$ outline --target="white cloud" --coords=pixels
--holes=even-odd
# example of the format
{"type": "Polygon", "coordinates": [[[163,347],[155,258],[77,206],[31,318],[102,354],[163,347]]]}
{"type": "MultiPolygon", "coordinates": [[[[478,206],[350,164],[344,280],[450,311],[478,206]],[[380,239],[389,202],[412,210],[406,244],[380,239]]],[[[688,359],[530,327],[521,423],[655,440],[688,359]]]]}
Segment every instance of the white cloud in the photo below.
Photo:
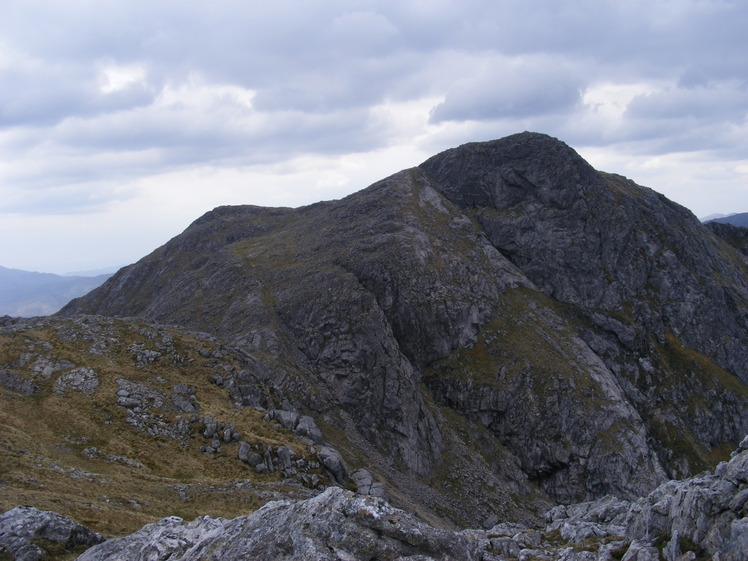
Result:
{"type": "Polygon", "coordinates": [[[121,65],[114,63],[109,63],[101,69],[102,79],[100,86],[100,91],[105,94],[109,94],[128,89],[135,85],[146,83],[146,70],[143,64],[133,64],[121,65]]]}
{"type": "Polygon", "coordinates": [[[579,101],[584,84],[583,79],[571,61],[561,57],[542,55],[531,55],[512,57],[482,55],[476,58],[474,71],[458,81],[447,91],[444,102],[434,108],[432,116],[434,122],[453,120],[491,120],[505,118],[519,118],[557,113],[571,110],[579,101]]]}

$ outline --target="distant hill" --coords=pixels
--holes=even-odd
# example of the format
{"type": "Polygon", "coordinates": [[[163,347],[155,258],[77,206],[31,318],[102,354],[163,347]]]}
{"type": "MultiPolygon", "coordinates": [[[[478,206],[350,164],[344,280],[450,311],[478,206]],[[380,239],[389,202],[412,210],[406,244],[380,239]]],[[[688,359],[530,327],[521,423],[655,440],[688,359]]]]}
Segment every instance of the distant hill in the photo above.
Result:
{"type": "Polygon", "coordinates": [[[0,266],[0,316],[7,315],[18,317],[27,317],[49,315],[56,312],[71,300],[87,293],[100,285],[112,275],[104,274],[93,276],[64,276],[48,273],[39,273],[7,268],[0,266]]]}
{"type": "Polygon", "coordinates": [[[744,213],[739,213],[721,217],[710,220],[707,222],[715,222],[725,224],[730,224],[736,226],[744,227],[748,227],[748,212],[744,213]]]}

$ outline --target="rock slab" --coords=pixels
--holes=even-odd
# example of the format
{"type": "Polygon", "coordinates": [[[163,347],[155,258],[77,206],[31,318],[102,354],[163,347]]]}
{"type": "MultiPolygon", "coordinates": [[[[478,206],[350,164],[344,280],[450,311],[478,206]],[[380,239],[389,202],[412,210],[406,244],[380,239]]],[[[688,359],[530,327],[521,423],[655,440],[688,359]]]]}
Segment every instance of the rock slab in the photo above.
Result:
{"type": "Polygon", "coordinates": [[[51,511],[42,511],[29,506],[19,506],[0,515],[0,557],[7,553],[13,561],[38,561],[49,558],[49,548],[61,549],[68,553],[87,548],[103,541],[102,536],[85,527],[69,519],[51,511]]]}

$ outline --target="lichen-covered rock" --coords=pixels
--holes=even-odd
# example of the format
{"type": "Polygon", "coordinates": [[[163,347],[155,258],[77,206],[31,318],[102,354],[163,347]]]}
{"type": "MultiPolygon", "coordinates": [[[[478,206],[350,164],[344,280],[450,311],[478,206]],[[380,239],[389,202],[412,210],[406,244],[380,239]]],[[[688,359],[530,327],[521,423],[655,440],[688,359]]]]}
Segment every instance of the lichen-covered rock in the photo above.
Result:
{"type": "Polygon", "coordinates": [[[92,395],[99,385],[99,380],[97,374],[90,368],[80,367],[82,368],[75,368],[64,373],[58,378],[55,384],[55,392],[60,393],[67,391],[73,391],[89,395],[92,395]]]}
{"type": "Polygon", "coordinates": [[[48,558],[49,552],[44,548],[52,546],[61,548],[64,552],[73,552],[81,550],[103,541],[102,537],[88,528],[60,515],[50,511],[43,511],[27,506],[18,506],[0,515],[0,553],[7,553],[12,561],[40,561],[48,558]]]}
{"type": "MultiPolygon", "coordinates": [[[[701,558],[716,561],[745,561],[748,550],[748,450],[741,450],[728,462],[722,463],[715,471],[685,480],[667,482],[645,497],[630,502],[609,495],[593,502],[556,506],[546,514],[547,525],[541,530],[503,521],[487,530],[452,531],[436,528],[380,499],[333,487],[308,500],[270,502],[252,514],[229,520],[204,516],[189,522],[174,516],[146,526],[131,535],[108,540],[85,551],[79,561],[227,561],[235,559],[349,561],[369,561],[373,559],[433,561],[504,561],[511,559],[530,561],[610,561],[614,559],[633,561],[694,561],[701,558]]],[[[31,533],[15,513],[15,522],[3,524],[9,513],[0,518],[0,545],[6,545],[5,534],[24,535],[31,533]]],[[[353,474],[353,480],[366,485],[371,476],[362,470],[353,474]]],[[[43,537],[61,542],[67,534],[49,530],[43,537]]],[[[34,556],[15,559],[38,560],[34,556]]]]}
{"type": "Polygon", "coordinates": [[[651,546],[658,541],[670,544],[666,549],[672,558],[679,559],[688,552],[680,550],[680,538],[685,538],[699,549],[697,555],[707,554],[723,561],[737,561],[746,558],[748,538],[748,451],[740,448],[730,461],[719,464],[713,472],[706,472],[685,480],[666,482],[646,496],[631,502],[609,496],[593,502],[557,507],[547,513],[547,532],[558,531],[563,538],[575,542],[583,541],[593,534],[599,537],[610,536],[623,536],[632,541],[626,558],[637,559],[651,555],[651,546]]]}
{"type": "Polygon", "coordinates": [[[292,559],[312,559],[320,561],[387,559],[456,560],[477,561],[481,558],[475,544],[459,534],[433,528],[378,498],[360,496],[333,486],[316,497],[295,503],[286,501],[271,502],[251,515],[230,520],[202,517],[188,523],[177,517],[171,517],[145,527],[131,536],[111,540],[90,549],[79,557],[79,561],[111,561],[125,559],[132,561],[196,561],[240,559],[262,559],[268,561],[292,559]]]}

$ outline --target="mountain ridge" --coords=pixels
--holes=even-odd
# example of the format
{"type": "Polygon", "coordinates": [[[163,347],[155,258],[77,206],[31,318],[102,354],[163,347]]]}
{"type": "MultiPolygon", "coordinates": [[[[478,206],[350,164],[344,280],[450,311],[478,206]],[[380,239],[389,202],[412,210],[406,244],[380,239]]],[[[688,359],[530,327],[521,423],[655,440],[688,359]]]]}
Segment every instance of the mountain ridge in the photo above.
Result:
{"type": "Polygon", "coordinates": [[[706,222],[714,222],[724,224],[730,224],[734,226],[744,227],[748,227],[748,213],[735,213],[725,216],[719,216],[711,219],[706,222]]]}
{"type": "Polygon", "coordinates": [[[0,266],[0,315],[6,315],[18,317],[29,317],[41,315],[50,315],[58,311],[72,299],[85,294],[103,283],[111,274],[100,274],[95,276],[75,275],[58,275],[50,273],[41,273],[9,268],[0,266]]]}
{"type": "MultiPolygon", "coordinates": [[[[286,408],[309,414],[337,435],[340,452],[356,458],[370,457],[398,496],[414,498],[459,524],[474,524],[491,515],[478,490],[497,485],[512,488],[522,498],[541,492],[562,503],[593,499],[609,492],[631,498],[652,489],[668,477],[684,477],[709,467],[747,433],[748,287],[745,262],[683,207],[620,176],[597,172],[563,142],[538,133],[522,133],[496,141],[469,144],[443,153],[343,199],[298,208],[219,207],[195,221],[181,234],[136,264],[123,269],[101,287],[63,309],[61,315],[88,314],[132,316],[212,333],[252,356],[286,408]],[[460,455],[480,442],[485,457],[472,468],[473,482],[451,476],[468,468],[460,455]],[[460,518],[465,506],[444,508],[456,495],[471,503],[472,520],[460,518]],[[450,424],[455,417],[475,428],[465,435],[450,424]]],[[[250,392],[243,396],[245,405],[272,407],[250,392]]]]}

